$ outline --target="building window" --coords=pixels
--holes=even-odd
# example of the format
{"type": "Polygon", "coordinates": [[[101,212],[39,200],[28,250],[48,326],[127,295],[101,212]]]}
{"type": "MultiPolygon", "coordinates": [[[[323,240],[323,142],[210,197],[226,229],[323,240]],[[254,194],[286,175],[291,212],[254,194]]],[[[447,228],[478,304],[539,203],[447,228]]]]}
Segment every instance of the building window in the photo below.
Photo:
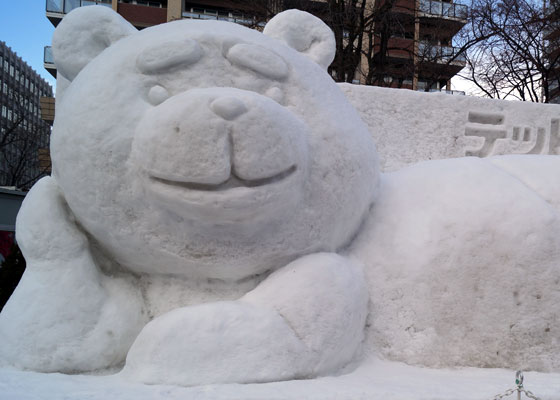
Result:
{"type": "Polygon", "coordinates": [[[402,84],[404,85],[408,85],[412,86],[413,82],[413,79],[410,77],[403,79],[402,84]]]}
{"type": "Polygon", "coordinates": [[[390,35],[391,38],[412,39],[414,39],[414,33],[412,32],[404,31],[400,30],[398,31],[392,31],[390,35]]]}
{"type": "Polygon", "coordinates": [[[47,12],[55,12],[62,13],[63,11],[63,0],[47,0],[46,8],[47,12]]]}
{"type": "Polygon", "coordinates": [[[186,9],[182,14],[184,18],[193,19],[198,19],[221,20],[232,22],[245,25],[250,25],[254,23],[254,18],[249,16],[234,12],[230,12],[226,10],[207,8],[192,7],[186,9]]]}
{"type": "Polygon", "coordinates": [[[138,5],[154,7],[159,8],[166,8],[167,6],[166,2],[164,0],[163,2],[144,0],[119,0],[119,2],[126,3],[134,4],[138,5]]]}

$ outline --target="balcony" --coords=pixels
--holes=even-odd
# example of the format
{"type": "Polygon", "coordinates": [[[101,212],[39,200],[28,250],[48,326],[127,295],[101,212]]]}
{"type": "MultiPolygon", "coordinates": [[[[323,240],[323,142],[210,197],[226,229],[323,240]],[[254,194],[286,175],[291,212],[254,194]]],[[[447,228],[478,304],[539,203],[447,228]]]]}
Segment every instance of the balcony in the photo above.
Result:
{"type": "Polygon", "coordinates": [[[230,12],[226,12],[210,10],[196,11],[198,10],[193,10],[189,11],[184,11],[182,14],[183,18],[190,19],[213,20],[218,20],[231,22],[243,25],[252,27],[256,25],[260,27],[264,27],[265,23],[256,23],[255,19],[249,16],[242,15],[238,15],[230,12]]]}
{"type": "Polygon", "coordinates": [[[418,89],[416,90],[421,92],[436,93],[441,93],[453,95],[459,95],[464,96],[466,95],[465,91],[454,90],[438,89],[434,89],[432,88],[427,91],[424,89],[418,89]]]}
{"type": "Polygon", "coordinates": [[[52,47],[50,46],[45,46],[44,49],[44,63],[47,64],[54,64],[54,59],[52,53],[52,47]]]}
{"type": "Polygon", "coordinates": [[[68,13],[74,9],[79,7],[93,5],[101,5],[111,7],[112,0],[46,0],[46,13],[47,17],[51,22],[55,26],[57,26],[61,19],[68,13]]]}
{"type": "Polygon", "coordinates": [[[52,53],[52,47],[50,46],[45,46],[44,49],[44,67],[52,76],[56,78],[56,67],[54,63],[54,59],[52,53]]]}
{"type": "Polygon", "coordinates": [[[420,4],[419,11],[421,16],[434,17],[448,19],[453,19],[460,20],[466,22],[468,11],[467,6],[460,4],[448,3],[440,1],[428,0],[420,0],[420,4]]]}
{"type": "Polygon", "coordinates": [[[466,57],[464,52],[460,52],[458,48],[447,46],[443,46],[431,44],[422,41],[418,46],[419,50],[417,60],[418,71],[420,75],[432,76],[436,76],[440,79],[447,80],[454,76],[466,66],[466,57]]]}
{"type": "Polygon", "coordinates": [[[55,99],[52,97],[40,97],[40,114],[42,119],[51,125],[53,124],[55,115],[55,99]]]}
{"type": "Polygon", "coordinates": [[[464,52],[460,52],[461,49],[450,46],[433,45],[428,43],[421,42],[418,46],[419,58],[420,62],[427,63],[431,63],[460,66],[463,67],[466,65],[466,57],[464,52]]]}

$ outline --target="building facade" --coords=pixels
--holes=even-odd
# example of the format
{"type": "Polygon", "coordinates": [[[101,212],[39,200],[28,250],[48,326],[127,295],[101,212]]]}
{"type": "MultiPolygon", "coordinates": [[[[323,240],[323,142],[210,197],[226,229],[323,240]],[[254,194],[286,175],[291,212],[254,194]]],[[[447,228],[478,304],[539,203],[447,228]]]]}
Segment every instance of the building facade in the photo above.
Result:
{"type": "MultiPolygon", "coordinates": [[[[384,29],[373,29],[374,34],[373,45],[374,53],[383,51],[386,59],[384,70],[383,83],[377,82],[382,85],[417,90],[433,91],[450,90],[451,86],[450,80],[465,66],[466,60],[459,48],[453,46],[453,38],[467,22],[467,7],[449,0],[397,0],[391,9],[386,19],[389,23],[389,27],[384,29]]],[[[364,80],[363,75],[370,72],[366,65],[365,71],[358,78],[362,84],[364,80]]]]}
{"type": "MultiPolygon", "coordinates": [[[[460,4],[456,4],[451,0],[368,0],[366,4],[363,34],[357,36],[352,26],[348,27],[348,37],[356,38],[353,43],[355,49],[361,44],[361,61],[356,69],[353,82],[369,85],[428,91],[450,91],[450,81],[466,64],[465,55],[461,48],[454,46],[454,38],[467,22],[467,6],[460,4]]],[[[347,72],[343,78],[349,81],[347,72]]],[[[339,73],[337,78],[342,79],[339,73]]]]}
{"type": "MultiPolygon", "coordinates": [[[[450,79],[465,66],[465,58],[453,44],[453,37],[466,23],[467,7],[449,0],[396,0],[389,13],[390,29],[381,29],[381,23],[374,24],[371,35],[362,39],[364,49],[371,48],[373,53],[367,56],[365,50],[352,79],[354,83],[373,84],[417,90],[450,90],[450,79]],[[371,62],[380,58],[383,52],[383,71],[381,77],[371,62]],[[374,72],[377,76],[372,78],[374,72]]],[[[242,24],[257,29],[262,27],[267,18],[285,9],[300,8],[315,14],[329,24],[336,23],[326,0],[260,0],[253,1],[233,0],[46,0],[46,15],[55,27],[66,14],[76,7],[98,4],[110,7],[139,29],[161,23],[183,18],[196,19],[223,20],[242,24]]],[[[45,49],[45,67],[56,77],[56,71],[49,48],[45,49]]],[[[386,0],[370,0],[367,6],[372,10],[384,4],[386,0]]]]}
{"type": "Polygon", "coordinates": [[[39,162],[39,153],[44,149],[48,148],[50,131],[50,125],[41,119],[40,108],[40,97],[52,97],[53,93],[51,86],[3,42],[0,42],[0,104],[1,108],[0,121],[0,186],[11,186],[23,189],[28,189],[40,177],[48,172],[48,166],[41,166],[39,162]]]}

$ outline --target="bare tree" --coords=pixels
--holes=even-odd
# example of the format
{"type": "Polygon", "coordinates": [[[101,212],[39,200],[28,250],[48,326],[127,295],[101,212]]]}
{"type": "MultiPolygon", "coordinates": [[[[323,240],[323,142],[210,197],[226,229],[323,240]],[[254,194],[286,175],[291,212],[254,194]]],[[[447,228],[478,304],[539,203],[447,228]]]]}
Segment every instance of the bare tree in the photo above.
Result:
{"type": "Polygon", "coordinates": [[[360,64],[364,40],[365,27],[367,26],[371,17],[369,10],[367,0],[328,0],[328,13],[324,19],[333,31],[336,45],[336,53],[335,58],[329,69],[334,79],[339,82],[352,82],[356,71],[360,64]]]}
{"type": "MultiPolygon", "coordinates": [[[[284,9],[284,0],[232,0],[229,4],[229,9],[227,13],[224,11],[227,15],[231,11],[233,15],[233,21],[229,16],[225,19],[229,21],[239,23],[253,29],[261,30],[268,21],[275,15],[284,9]]],[[[217,19],[221,19],[219,15],[217,19]]]]}
{"type": "Polygon", "coordinates": [[[550,9],[544,8],[542,0],[472,0],[472,26],[477,28],[472,31],[481,40],[469,53],[467,59],[467,68],[462,77],[472,82],[483,96],[494,98],[515,98],[523,101],[546,102],[550,100],[551,88],[554,82],[558,83],[558,75],[553,72],[559,65],[559,52],[550,51],[558,47],[558,41],[550,37],[551,19],[550,9]]]}
{"type": "Polygon", "coordinates": [[[397,27],[398,20],[394,18],[395,14],[391,11],[398,0],[325,0],[323,10],[316,6],[319,2],[295,0],[292,5],[297,4],[297,8],[314,13],[322,19],[333,30],[336,46],[336,53],[335,58],[328,69],[334,80],[340,82],[353,82],[357,74],[365,78],[366,84],[383,84],[384,71],[389,63],[386,55],[389,50],[389,40],[393,32],[407,29],[403,26],[397,27]],[[314,5],[315,9],[309,9],[314,5]]]}
{"type": "MultiPolygon", "coordinates": [[[[392,11],[397,0],[381,1],[377,0],[370,3],[369,18],[365,27],[366,43],[363,53],[365,64],[361,73],[365,78],[363,82],[367,85],[384,86],[391,83],[385,83],[385,77],[392,72],[393,64],[389,62],[389,54],[399,52],[403,58],[403,63],[398,64],[399,74],[412,76],[415,71],[411,62],[414,58],[414,42],[410,40],[410,25],[405,23],[392,11]]],[[[400,5],[401,11],[408,11],[409,15],[414,15],[414,6],[415,2],[411,2],[411,7],[400,5]]]]}
{"type": "MultiPolygon", "coordinates": [[[[462,35],[458,51],[443,55],[439,46],[417,46],[418,38],[414,36],[415,19],[419,11],[415,8],[420,3],[416,1],[380,0],[326,0],[322,1],[304,0],[235,0],[239,14],[251,15],[252,27],[259,27],[279,12],[286,9],[295,8],[310,12],[323,20],[333,30],[336,46],[335,58],[329,68],[329,72],[336,82],[353,82],[358,76],[363,84],[383,86],[399,86],[404,82],[386,82],[386,77],[391,75],[410,76],[423,72],[423,76],[434,82],[443,78],[433,68],[422,70],[422,66],[435,63],[453,65],[462,58],[462,53],[479,39],[466,34],[462,35]],[[402,61],[397,63],[392,55],[397,53],[402,61]]],[[[438,37],[438,29],[444,32],[441,18],[432,18],[431,33],[438,37]]]]}
{"type": "Polygon", "coordinates": [[[21,95],[17,95],[17,101],[13,102],[16,108],[8,111],[11,118],[7,118],[8,124],[0,129],[0,164],[3,173],[0,179],[0,186],[12,186],[26,190],[30,188],[34,182],[50,170],[50,163],[39,163],[39,151],[48,147],[48,129],[47,124],[39,120],[37,116],[29,111],[29,99],[21,95]]]}
{"type": "MultiPolygon", "coordinates": [[[[351,8],[359,7],[359,17],[353,25],[346,23],[347,37],[344,43],[344,51],[337,47],[337,58],[331,67],[337,70],[343,69],[340,65],[346,68],[343,75],[333,75],[335,80],[350,82],[357,70],[363,84],[370,85],[400,87],[404,84],[403,78],[396,82],[387,78],[392,76],[409,77],[421,75],[426,82],[427,91],[436,81],[446,80],[453,73],[449,72],[464,64],[464,53],[481,39],[470,33],[470,29],[463,29],[452,41],[448,32],[449,26],[443,15],[426,19],[420,24],[419,16],[423,13],[422,2],[389,0],[367,0],[359,4],[346,2],[351,8]],[[432,37],[432,42],[423,40],[426,36],[432,37]],[[422,28],[416,32],[417,26],[422,28]],[[446,38],[444,44],[441,38],[446,38]]],[[[451,17],[457,19],[466,18],[467,14],[455,16],[455,5],[449,5],[453,13],[451,17]]]]}
{"type": "MultiPolygon", "coordinates": [[[[282,1],[274,1],[271,8],[276,12],[287,9],[296,8],[311,13],[324,21],[333,30],[336,47],[336,53],[333,61],[329,68],[329,72],[335,81],[342,82],[352,82],[356,71],[360,65],[363,49],[365,31],[372,18],[370,0],[327,0],[323,1],[303,0],[286,0],[282,1]]],[[[387,0],[393,2],[397,0],[387,0]]]]}

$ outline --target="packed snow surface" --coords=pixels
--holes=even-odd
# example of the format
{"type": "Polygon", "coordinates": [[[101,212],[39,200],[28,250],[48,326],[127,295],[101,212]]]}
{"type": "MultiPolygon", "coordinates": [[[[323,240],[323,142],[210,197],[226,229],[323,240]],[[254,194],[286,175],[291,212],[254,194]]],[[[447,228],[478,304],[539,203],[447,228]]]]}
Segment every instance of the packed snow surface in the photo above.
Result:
{"type": "MultiPolygon", "coordinates": [[[[60,81],[52,140],[53,176],[40,180],[26,197],[17,220],[17,238],[28,263],[25,276],[0,315],[0,372],[1,396],[100,397],[279,398],[488,398],[510,387],[512,371],[463,369],[434,371],[410,365],[438,368],[478,367],[535,370],[551,374],[531,374],[538,394],[557,396],[560,365],[560,158],[556,154],[560,124],[551,118],[549,132],[511,125],[503,112],[468,110],[464,136],[483,138],[478,156],[422,162],[390,173],[380,173],[376,149],[367,126],[325,70],[335,53],[332,33],[319,19],[295,10],[274,17],[262,33],[237,25],[216,21],[178,21],[138,31],[107,7],[82,7],[68,14],[57,28],[52,44],[60,81]],[[504,140],[515,140],[529,155],[490,157],[504,140]],[[113,376],[42,375],[9,368],[42,372],[109,373],[113,376]],[[139,384],[194,386],[190,389],[171,386],[144,386],[139,384]]],[[[392,117],[382,105],[373,112],[381,130],[392,117]]],[[[403,131],[394,130],[400,144],[413,148],[403,131]]],[[[429,128],[444,136],[443,125],[432,123],[429,128]]]]}
{"type": "MultiPolygon", "coordinates": [[[[123,379],[118,375],[108,376],[97,376],[46,374],[8,370],[0,370],[0,400],[61,400],[65,399],[96,400],[118,399],[123,400],[301,400],[489,400],[515,387],[515,370],[465,368],[452,370],[419,368],[399,363],[376,360],[369,360],[350,374],[305,380],[255,384],[232,384],[185,387],[166,385],[143,385],[123,379]]],[[[524,387],[543,400],[560,400],[560,374],[546,374],[534,372],[524,372],[524,387]]],[[[504,399],[516,399],[516,393],[504,399]]]]}

